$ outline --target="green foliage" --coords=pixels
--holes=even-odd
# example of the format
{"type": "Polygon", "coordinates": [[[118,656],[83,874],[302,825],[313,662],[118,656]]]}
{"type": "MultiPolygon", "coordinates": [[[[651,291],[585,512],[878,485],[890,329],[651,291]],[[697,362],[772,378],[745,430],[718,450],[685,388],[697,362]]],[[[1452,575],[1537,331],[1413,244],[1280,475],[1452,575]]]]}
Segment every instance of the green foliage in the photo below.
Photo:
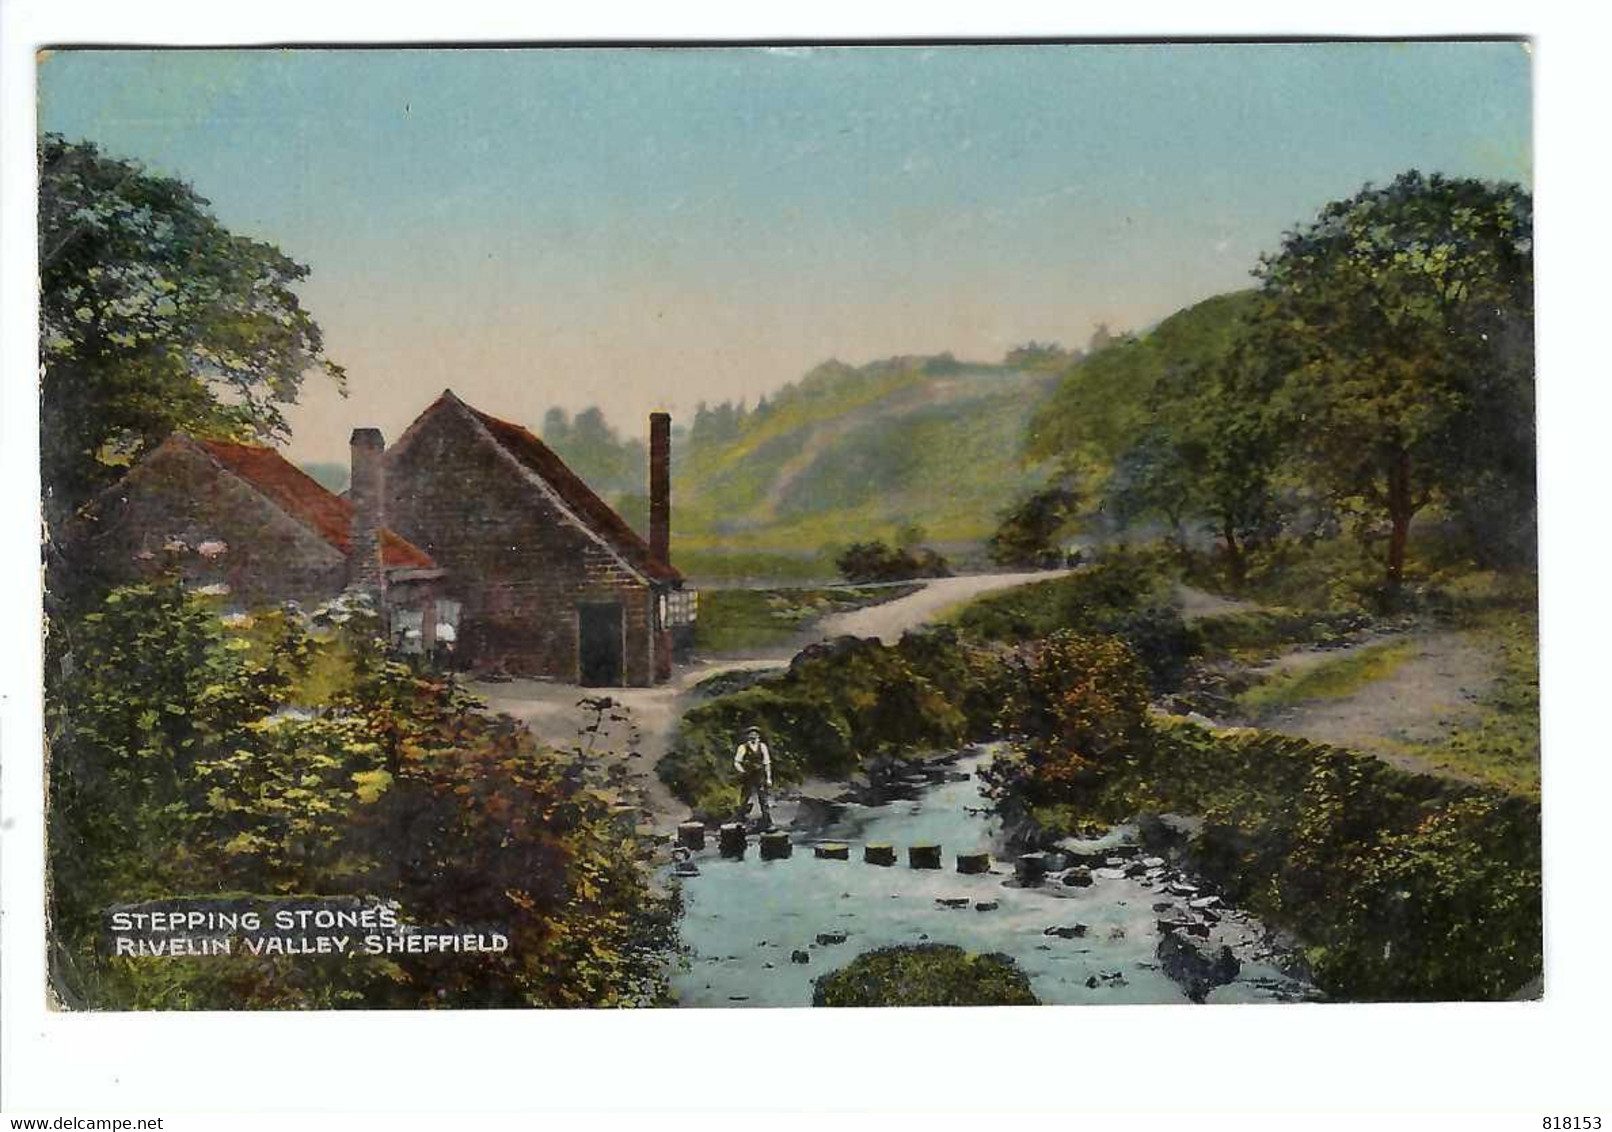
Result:
{"type": "Polygon", "coordinates": [[[848,637],[800,653],[784,676],[707,702],[685,713],[669,753],[658,763],[657,771],[673,792],[705,816],[726,816],[736,804],[732,757],[746,727],[760,726],[771,750],[775,780],[786,785],[814,775],[844,777],[871,759],[950,749],[993,733],[1004,687],[1005,665],[997,653],[964,644],[953,632],[907,634],[896,646],[848,637]]]}
{"type": "Polygon", "coordinates": [[[1078,801],[1085,816],[1115,821],[1148,811],[1200,814],[1205,823],[1189,844],[1193,864],[1234,901],[1295,931],[1310,944],[1316,978],[1328,992],[1345,998],[1387,1000],[1489,999],[1509,996],[1538,973],[1542,962],[1539,807],[1536,801],[1399,770],[1375,758],[1288,737],[1248,730],[1211,733],[1182,721],[1156,723],[1150,741],[1131,745],[1123,762],[1078,801]]]}
{"type": "Polygon", "coordinates": [[[1540,707],[1538,610],[1530,601],[1524,608],[1498,608],[1480,613],[1469,627],[1476,640],[1499,658],[1499,669],[1494,685],[1479,701],[1477,721],[1461,727],[1440,743],[1411,745],[1408,752],[1436,768],[1477,779],[1502,789],[1538,800],[1540,792],[1540,707]]]}
{"type": "Polygon", "coordinates": [[[1018,760],[992,769],[999,782],[1012,775],[1016,790],[1032,803],[1065,801],[1091,791],[1148,733],[1148,683],[1131,649],[1119,638],[1084,636],[1061,630],[1042,642],[1028,657],[1019,659],[1015,680],[1005,703],[1002,718],[1007,731],[1020,737],[1018,760]]]}
{"type": "Polygon", "coordinates": [[[843,968],[814,980],[813,1005],[834,1007],[1038,1005],[1027,977],[1009,956],[1000,954],[974,955],[952,945],[921,944],[886,947],[863,953],[843,968]]]}
{"type": "Polygon", "coordinates": [[[679,453],[674,472],[679,547],[703,551],[817,550],[826,544],[891,538],[899,525],[918,520],[939,540],[984,538],[1003,502],[1045,480],[1046,469],[1021,463],[1021,442],[1030,413],[1057,380],[1052,373],[907,356],[854,367],[828,362],[741,418],[735,409],[731,426],[693,436],[679,453]]]}
{"type": "Polygon", "coordinates": [[[735,653],[786,646],[806,627],[826,616],[891,601],[915,592],[918,586],[887,585],[865,588],[847,586],[788,589],[707,589],[701,590],[696,642],[701,653],[735,653]]]}
{"type": "Polygon", "coordinates": [[[648,452],[646,443],[636,438],[623,438],[605,418],[602,410],[595,406],[581,411],[573,420],[561,408],[550,408],[543,419],[541,437],[565,463],[599,493],[609,495],[644,492],[648,471],[648,452]]]}
{"type": "Polygon", "coordinates": [[[1512,523],[1527,526],[1532,507],[1532,200],[1522,187],[1410,172],[1381,188],[1369,186],[1348,200],[1327,204],[1313,223],[1285,236],[1280,251],[1262,259],[1257,272],[1263,284],[1257,309],[1251,317],[1251,345],[1284,380],[1275,407],[1307,440],[1294,451],[1313,475],[1368,524],[1386,522],[1390,530],[1384,585],[1393,591],[1402,581],[1410,521],[1439,498],[1467,499],[1496,490],[1513,505],[1512,523]]]}
{"type": "Polygon", "coordinates": [[[1402,665],[1416,655],[1419,647],[1413,642],[1387,641],[1325,661],[1311,668],[1269,677],[1238,697],[1238,707],[1244,715],[1256,719],[1304,702],[1349,696],[1370,684],[1388,677],[1402,665]]]}
{"type": "Polygon", "coordinates": [[[343,381],[342,370],[324,356],[320,329],[301,306],[294,289],[308,270],[268,244],[233,235],[217,222],[205,201],[181,181],[147,174],[136,164],[107,156],[90,144],[47,134],[40,141],[41,446],[47,519],[58,522],[174,429],[235,439],[287,436],[283,406],[295,401],[306,373],[314,370],[343,381]]]}
{"type": "Polygon", "coordinates": [[[1265,654],[1282,646],[1296,644],[1329,646],[1342,643],[1372,625],[1372,619],[1364,613],[1346,610],[1336,611],[1272,608],[1224,614],[1201,618],[1194,623],[1194,629],[1208,655],[1232,654],[1253,655],[1265,654]]]}
{"type": "Polygon", "coordinates": [[[1042,639],[1066,629],[1084,635],[1106,635],[1120,637],[1130,645],[1146,669],[1153,688],[1164,691],[1177,685],[1188,661],[1201,647],[1193,630],[1183,622],[1174,602],[1169,581],[1145,555],[1111,551],[1102,561],[1067,575],[985,596],[968,604],[952,618],[958,629],[984,640],[1022,643],[1042,639]]]}
{"type": "Polygon", "coordinates": [[[1057,538],[1071,520],[1081,500],[1068,479],[1061,479],[1034,491],[1003,513],[999,525],[988,541],[987,550],[991,561],[999,565],[1015,567],[1061,566],[1064,560],[1057,538]]]}
{"type": "Polygon", "coordinates": [[[893,547],[880,540],[853,543],[836,557],[835,563],[842,576],[852,583],[874,583],[949,576],[950,570],[944,557],[930,548],[901,546],[893,547]]]}
{"type": "Polygon", "coordinates": [[[223,619],[208,599],[164,583],[119,589],[68,631],[63,663],[48,683],[52,970],[58,993],[71,1005],[98,1008],[624,1005],[660,1000],[675,905],[650,890],[636,840],[611,815],[615,800],[590,759],[540,748],[513,719],[487,715],[453,682],[388,655],[365,604],[340,601],[308,617],[286,612],[223,619]],[[241,955],[180,962],[107,957],[95,947],[102,914],[112,903],[226,893],[344,895],[395,901],[408,922],[431,927],[504,930],[512,944],[503,954],[361,956],[291,967],[241,955]],[[310,679],[322,690],[317,707],[305,707],[310,679]]]}
{"type": "Polygon", "coordinates": [[[1153,421],[1152,393],[1159,382],[1185,371],[1196,370],[1231,354],[1241,320],[1253,303],[1252,292],[1240,292],[1212,298],[1177,313],[1141,337],[1123,336],[1069,368],[1052,397],[1036,410],[1027,433],[1026,450],[1030,459],[1055,461],[1065,469],[1096,480],[1104,479],[1153,421]]]}

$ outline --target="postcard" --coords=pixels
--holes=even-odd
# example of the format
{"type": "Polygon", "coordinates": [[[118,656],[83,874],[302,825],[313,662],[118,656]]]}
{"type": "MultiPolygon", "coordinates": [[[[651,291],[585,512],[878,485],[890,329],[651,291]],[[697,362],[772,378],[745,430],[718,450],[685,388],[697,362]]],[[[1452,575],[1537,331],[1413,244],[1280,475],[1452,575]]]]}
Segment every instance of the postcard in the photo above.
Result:
{"type": "Polygon", "coordinates": [[[1543,994],[1530,52],[1519,40],[1450,42],[1078,43],[780,47],[54,48],[39,57],[39,275],[50,1003],[61,1011],[937,1006],[1497,1001],[1543,994]]]}

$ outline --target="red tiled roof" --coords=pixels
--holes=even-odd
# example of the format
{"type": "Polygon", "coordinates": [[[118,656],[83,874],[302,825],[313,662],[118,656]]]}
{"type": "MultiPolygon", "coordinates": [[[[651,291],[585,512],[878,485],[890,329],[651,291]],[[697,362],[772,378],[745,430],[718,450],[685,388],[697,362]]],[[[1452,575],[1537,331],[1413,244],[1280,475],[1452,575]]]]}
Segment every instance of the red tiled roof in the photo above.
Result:
{"type": "MultiPolygon", "coordinates": [[[[351,552],[350,532],[354,510],[351,502],[332,493],[285,459],[275,449],[206,440],[195,440],[197,444],[226,469],[245,480],[289,514],[313,528],[319,535],[345,555],[351,552]]],[[[435,568],[435,562],[428,554],[388,529],[382,529],[382,559],[387,568],[435,568]]]]}
{"type": "Polygon", "coordinates": [[[638,571],[655,581],[681,583],[682,575],[668,563],[656,557],[646,541],[557,456],[551,449],[525,427],[484,413],[460,401],[489,431],[497,443],[518,461],[549,484],[572,511],[638,571]]]}

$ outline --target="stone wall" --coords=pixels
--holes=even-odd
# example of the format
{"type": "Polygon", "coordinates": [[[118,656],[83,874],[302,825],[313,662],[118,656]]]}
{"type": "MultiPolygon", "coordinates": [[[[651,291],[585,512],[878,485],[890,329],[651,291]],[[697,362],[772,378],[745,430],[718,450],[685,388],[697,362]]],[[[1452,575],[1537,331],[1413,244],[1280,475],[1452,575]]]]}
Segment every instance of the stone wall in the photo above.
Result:
{"type": "Polygon", "coordinates": [[[457,649],[460,662],[475,668],[573,682],[579,678],[578,603],[618,601],[624,606],[625,678],[629,685],[647,685],[668,666],[657,663],[653,589],[600,542],[570,520],[460,408],[446,404],[420,420],[386,456],[387,526],[429,553],[446,572],[445,594],[462,602],[457,649]]]}

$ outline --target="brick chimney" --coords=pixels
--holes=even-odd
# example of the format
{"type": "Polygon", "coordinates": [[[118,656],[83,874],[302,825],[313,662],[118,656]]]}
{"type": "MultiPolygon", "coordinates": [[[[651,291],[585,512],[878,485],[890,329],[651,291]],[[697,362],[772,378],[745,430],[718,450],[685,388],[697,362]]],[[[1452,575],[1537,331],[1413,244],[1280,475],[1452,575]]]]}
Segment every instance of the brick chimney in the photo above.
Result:
{"type": "Polygon", "coordinates": [[[349,496],[353,509],[350,542],[348,586],[372,594],[380,607],[384,608],[385,578],[382,556],[381,532],[384,526],[384,440],[380,430],[373,428],[353,429],[350,440],[351,477],[349,496]]]}
{"type": "Polygon", "coordinates": [[[670,442],[671,416],[663,411],[650,414],[649,477],[649,542],[652,553],[661,562],[670,564],[670,442]]]}

